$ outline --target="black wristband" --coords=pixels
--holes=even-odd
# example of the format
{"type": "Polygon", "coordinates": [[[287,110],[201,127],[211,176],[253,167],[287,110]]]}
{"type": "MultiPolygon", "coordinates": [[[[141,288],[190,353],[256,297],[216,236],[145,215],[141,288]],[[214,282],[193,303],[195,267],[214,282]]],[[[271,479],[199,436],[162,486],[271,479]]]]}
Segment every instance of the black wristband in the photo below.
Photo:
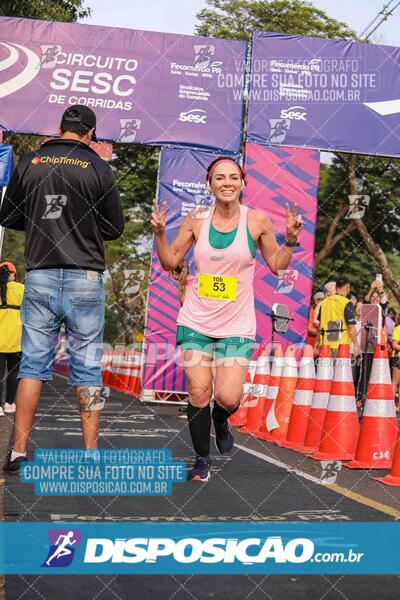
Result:
{"type": "Polygon", "coordinates": [[[290,241],[285,238],[284,243],[287,247],[297,247],[301,245],[296,241],[290,241]]]}

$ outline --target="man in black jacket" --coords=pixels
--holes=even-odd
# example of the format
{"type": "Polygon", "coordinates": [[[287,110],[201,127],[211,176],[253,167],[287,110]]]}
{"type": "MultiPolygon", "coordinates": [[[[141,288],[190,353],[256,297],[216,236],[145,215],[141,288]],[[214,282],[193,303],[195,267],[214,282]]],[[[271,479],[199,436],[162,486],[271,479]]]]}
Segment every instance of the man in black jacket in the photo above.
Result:
{"type": "Polygon", "coordinates": [[[18,473],[20,465],[26,458],[26,447],[33,420],[39,402],[43,381],[51,381],[54,351],[61,325],[66,327],[70,370],[70,382],[77,390],[85,448],[97,449],[100,411],[104,404],[104,400],[99,401],[99,390],[102,384],[100,360],[104,326],[104,304],[103,273],[105,266],[103,241],[117,239],[124,230],[124,218],[118,190],[112,170],[88,145],[95,140],[96,117],[92,110],[82,105],[74,105],[64,112],[60,127],[60,138],[47,141],[36,151],[21,158],[12,176],[0,210],[0,224],[6,227],[26,232],[25,255],[27,266],[26,288],[21,313],[23,326],[22,343],[22,357],[18,387],[14,445],[3,470],[18,473]]]}

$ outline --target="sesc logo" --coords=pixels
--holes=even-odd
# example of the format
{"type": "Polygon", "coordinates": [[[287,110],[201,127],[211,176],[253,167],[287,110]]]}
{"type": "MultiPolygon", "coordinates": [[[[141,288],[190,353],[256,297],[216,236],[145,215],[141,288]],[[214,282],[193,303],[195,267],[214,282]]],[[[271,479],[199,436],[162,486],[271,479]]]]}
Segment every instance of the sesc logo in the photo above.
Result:
{"type": "Polygon", "coordinates": [[[0,85],[0,98],[8,96],[24,87],[28,84],[38,75],[40,70],[41,60],[38,55],[28,48],[16,43],[12,43],[0,42],[0,70],[1,74],[0,85]],[[6,58],[2,59],[4,52],[8,52],[6,58]],[[7,73],[11,74],[7,80],[7,73]]]}
{"type": "Polygon", "coordinates": [[[207,115],[205,111],[201,109],[192,109],[185,112],[181,112],[179,118],[180,122],[185,122],[201,124],[206,124],[207,120],[207,115]]]}
{"type": "Polygon", "coordinates": [[[283,119],[297,120],[301,120],[306,121],[307,113],[305,108],[301,106],[294,106],[287,109],[285,109],[281,110],[280,117],[283,119]]]}

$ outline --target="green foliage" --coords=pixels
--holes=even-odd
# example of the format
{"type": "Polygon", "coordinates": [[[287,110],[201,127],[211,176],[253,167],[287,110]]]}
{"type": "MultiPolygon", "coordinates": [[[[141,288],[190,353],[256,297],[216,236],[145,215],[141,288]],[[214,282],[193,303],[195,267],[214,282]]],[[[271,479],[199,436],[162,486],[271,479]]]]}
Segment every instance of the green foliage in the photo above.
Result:
{"type": "Polygon", "coordinates": [[[3,16],[10,16],[46,20],[69,22],[73,22],[91,15],[91,9],[83,6],[84,0],[2,0],[0,7],[0,14],[3,16]]]}
{"type": "Polygon", "coordinates": [[[135,334],[143,331],[147,296],[148,277],[150,264],[150,243],[151,239],[150,220],[152,201],[156,192],[159,149],[135,145],[118,145],[115,149],[115,156],[111,164],[116,171],[117,180],[127,220],[123,236],[117,240],[106,243],[106,262],[110,277],[106,283],[106,320],[105,341],[114,344],[131,344],[135,334]],[[124,291],[127,271],[141,271],[139,294],[132,295],[124,291]]]}
{"type": "MultiPolygon", "coordinates": [[[[400,160],[368,156],[356,156],[356,170],[359,195],[369,195],[370,201],[363,219],[368,231],[385,252],[395,275],[400,274],[399,240],[400,226],[400,201],[398,195],[400,183],[400,160]]],[[[316,283],[333,279],[336,274],[348,275],[358,296],[364,293],[380,268],[371,256],[367,254],[357,230],[353,230],[335,246],[329,256],[320,263],[315,274],[316,283]]],[[[348,184],[346,166],[349,156],[339,155],[330,165],[321,165],[320,185],[319,189],[316,251],[320,250],[325,241],[328,229],[339,209],[341,203],[348,206],[348,184]]],[[[345,219],[338,225],[337,233],[342,232],[351,221],[345,219]]]]}
{"type": "Polygon", "coordinates": [[[231,39],[249,40],[253,30],[280,32],[289,34],[331,38],[356,39],[356,34],[346,24],[331,18],[322,10],[318,9],[310,3],[299,0],[273,0],[269,1],[251,0],[208,0],[209,7],[200,11],[197,16],[200,23],[196,28],[196,33],[201,35],[231,39]]]}

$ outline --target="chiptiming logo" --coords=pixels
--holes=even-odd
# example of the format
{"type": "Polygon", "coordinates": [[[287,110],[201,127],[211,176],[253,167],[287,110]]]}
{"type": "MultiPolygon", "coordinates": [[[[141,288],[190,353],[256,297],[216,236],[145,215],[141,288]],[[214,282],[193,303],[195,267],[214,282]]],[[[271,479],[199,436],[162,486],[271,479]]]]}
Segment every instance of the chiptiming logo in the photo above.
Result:
{"type": "Polygon", "coordinates": [[[72,563],[76,548],[80,546],[82,538],[81,530],[65,530],[53,529],[48,531],[48,535],[50,540],[50,545],[47,557],[41,566],[57,568],[62,567],[67,567],[72,563]]]}

